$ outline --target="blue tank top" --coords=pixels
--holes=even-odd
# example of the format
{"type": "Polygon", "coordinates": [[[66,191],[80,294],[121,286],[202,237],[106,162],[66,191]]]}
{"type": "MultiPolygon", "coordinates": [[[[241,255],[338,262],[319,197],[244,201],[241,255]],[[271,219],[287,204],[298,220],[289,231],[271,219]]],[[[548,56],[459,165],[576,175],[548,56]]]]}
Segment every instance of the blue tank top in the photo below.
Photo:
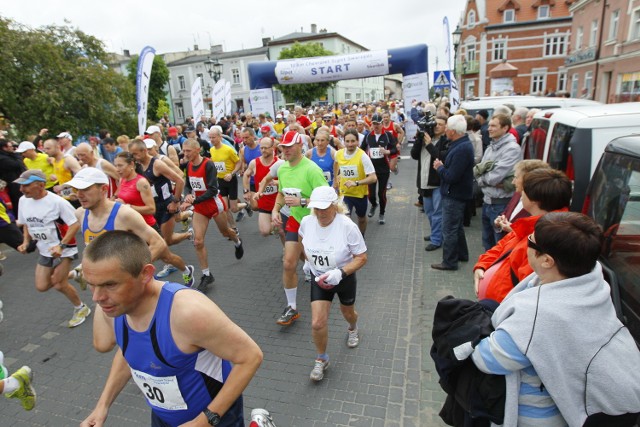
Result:
{"type": "Polygon", "coordinates": [[[94,231],[89,228],[88,219],[90,211],[89,210],[85,210],[84,216],[82,224],[82,234],[85,245],[88,245],[93,239],[106,232],[115,230],[115,220],[118,212],[121,206],[121,203],[116,202],[113,207],[105,224],[101,230],[94,231]]]}
{"type": "Polygon", "coordinates": [[[333,185],[334,160],[331,156],[330,150],[328,148],[325,155],[321,157],[318,154],[315,146],[312,151],[311,160],[315,163],[321,168],[329,186],[333,185]]]}
{"type": "Polygon", "coordinates": [[[176,345],[171,335],[170,317],[173,300],[176,292],[183,290],[193,291],[177,283],[165,282],[160,294],[154,316],[148,329],[142,333],[129,328],[125,315],[117,317],[114,321],[116,341],[132,371],[132,377],[143,393],[151,409],[165,422],[171,425],[180,425],[195,418],[213,399],[222,387],[231,370],[231,363],[222,359],[204,349],[190,354],[183,353],[176,345]]]}
{"type": "MultiPolygon", "coordinates": [[[[256,144],[256,147],[252,149],[245,145],[244,150],[244,156],[245,164],[248,165],[251,161],[252,160],[257,158],[261,156],[260,146],[256,144]]],[[[254,176],[250,176],[250,183],[254,185],[254,176]]]]}
{"type": "Polygon", "coordinates": [[[172,188],[171,181],[164,176],[155,176],[153,172],[154,163],[158,159],[152,158],[147,169],[143,173],[146,179],[148,180],[152,187],[152,192],[156,203],[165,201],[172,197],[172,188]]]}

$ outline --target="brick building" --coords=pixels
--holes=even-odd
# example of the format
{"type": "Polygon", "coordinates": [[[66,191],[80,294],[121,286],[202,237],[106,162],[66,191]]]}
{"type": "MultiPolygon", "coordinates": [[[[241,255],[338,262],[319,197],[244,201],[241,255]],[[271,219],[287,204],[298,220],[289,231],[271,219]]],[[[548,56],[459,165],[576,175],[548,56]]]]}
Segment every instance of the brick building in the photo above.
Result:
{"type": "Polygon", "coordinates": [[[567,89],[567,74],[564,66],[571,33],[571,19],[568,0],[468,0],[462,17],[455,34],[461,36],[456,47],[456,71],[458,75],[463,97],[485,96],[509,93],[526,94],[543,94],[563,92],[567,89]]]}
{"type": "Polygon", "coordinates": [[[565,62],[568,76],[568,89],[573,97],[582,97],[608,103],[634,101],[640,101],[640,0],[574,0],[569,8],[573,16],[572,29],[573,39],[565,62]]]}

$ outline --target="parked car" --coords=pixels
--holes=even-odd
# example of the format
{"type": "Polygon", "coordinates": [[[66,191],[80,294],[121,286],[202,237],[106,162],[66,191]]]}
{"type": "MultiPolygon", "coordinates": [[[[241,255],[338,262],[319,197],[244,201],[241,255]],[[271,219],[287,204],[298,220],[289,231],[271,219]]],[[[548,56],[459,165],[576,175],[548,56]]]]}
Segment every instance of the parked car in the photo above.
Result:
{"type": "Polygon", "coordinates": [[[525,159],[541,159],[557,169],[564,171],[574,182],[574,192],[571,209],[575,211],[581,211],[587,187],[599,160],[608,142],[617,137],[640,131],[640,103],[615,104],[577,107],[558,109],[554,109],[538,112],[532,121],[530,133],[523,138],[523,154],[525,159]]]}
{"type": "Polygon", "coordinates": [[[493,115],[493,109],[506,103],[511,104],[516,107],[536,108],[544,110],[554,108],[564,108],[578,106],[603,105],[600,102],[578,98],[549,97],[531,96],[494,96],[490,97],[481,97],[469,99],[461,102],[460,108],[465,109],[470,115],[475,116],[479,110],[488,110],[489,116],[493,115]]]}
{"type": "Polygon", "coordinates": [[[614,139],[607,146],[597,165],[595,172],[587,190],[583,212],[591,217],[603,228],[605,237],[601,256],[601,260],[605,273],[605,277],[611,286],[612,298],[620,319],[629,329],[636,341],[640,344],[640,133],[614,139]]]}

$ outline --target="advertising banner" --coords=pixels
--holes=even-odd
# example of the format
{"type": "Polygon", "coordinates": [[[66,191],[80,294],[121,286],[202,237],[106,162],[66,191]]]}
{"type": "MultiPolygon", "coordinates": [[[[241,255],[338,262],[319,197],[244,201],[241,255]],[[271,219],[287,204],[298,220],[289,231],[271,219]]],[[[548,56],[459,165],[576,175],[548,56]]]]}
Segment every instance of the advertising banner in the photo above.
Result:
{"type": "Polygon", "coordinates": [[[149,84],[151,71],[155,54],[155,49],[149,46],[145,46],[141,52],[138,61],[136,80],[136,92],[138,120],[139,135],[143,135],[146,128],[149,86],[149,84]]]}
{"type": "Polygon", "coordinates": [[[250,109],[254,116],[263,113],[269,113],[271,117],[275,117],[274,110],[272,89],[270,88],[251,90],[249,99],[250,103],[250,109]]]}
{"type": "Polygon", "coordinates": [[[231,84],[228,80],[225,85],[225,90],[224,95],[225,93],[224,99],[225,97],[225,114],[228,115],[232,113],[232,109],[231,88],[231,84]]]}
{"type": "Polygon", "coordinates": [[[225,97],[224,95],[226,79],[222,79],[215,83],[213,90],[212,99],[213,107],[212,112],[212,116],[217,120],[224,116],[225,110],[224,112],[225,104],[225,97]]]}
{"type": "Polygon", "coordinates": [[[197,76],[191,88],[191,104],[192,108],[193,116],[197,120],[205,114],[205,110],[203,101],[202,90],[201,86],[202,84],[201,78],[197,76]]]}
{"type": "Polygon", "coordinates": [[[421,101],[425,103],[429,101],[429,77],[428,73],[420,73],[403,77],[403,88],[405,112],[406,119],[405,126],[405,132],[407,141],[413,141],[417,130],[417,127],[411,119],[410,114],[412,106],[415,103],[421,101]]]}

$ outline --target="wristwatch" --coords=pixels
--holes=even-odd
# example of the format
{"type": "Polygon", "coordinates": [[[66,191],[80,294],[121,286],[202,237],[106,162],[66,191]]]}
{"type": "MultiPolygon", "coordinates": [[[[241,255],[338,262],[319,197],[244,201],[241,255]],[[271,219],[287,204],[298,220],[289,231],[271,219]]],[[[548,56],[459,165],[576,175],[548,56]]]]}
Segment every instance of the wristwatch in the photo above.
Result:
{"type": "Polygon", "coordinates": [[[216,413],[211,411],[207,408],[206,407],[203,411],[207,419],[208,423],[212,426],[216,426],[220,423],[221,419],[220,415],[216,413]]]}
{"type": "Polygon", "coordinates": [[[356,186],[359,186],[360,185],[358,180],[356,180],[355,183],[356,186]]]}
{"type": "Polygon", "coordinates": [[[249,189],[244,189],[243,192],[245,194],[249,192],[249,189]]]}
{"type": "Polygon", "coordinates": [[[302,207],[306,207],[307,203],[307,199],[305,198],[301,198],[300,203],[300,204],[302,207]]]}
{"type": "Polygon", "coordinates": [[[59,245],[62,250],[63,248],[63,250],[70,247],[70,245],[61,243],[59,245]]]}

